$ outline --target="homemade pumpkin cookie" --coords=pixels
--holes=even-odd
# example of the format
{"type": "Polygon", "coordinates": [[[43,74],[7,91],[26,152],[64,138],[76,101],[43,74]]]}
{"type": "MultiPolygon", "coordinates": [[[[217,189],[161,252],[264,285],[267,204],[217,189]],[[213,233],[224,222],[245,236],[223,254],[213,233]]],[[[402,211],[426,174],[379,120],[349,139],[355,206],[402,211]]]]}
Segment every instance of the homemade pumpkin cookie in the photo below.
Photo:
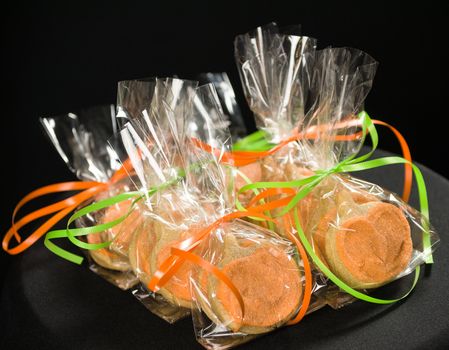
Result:
{"type": "Polygon", "coordinates": [[[412,255],[412,246],[410,226],[405,216],[401,210],[392,204],[381,202],[368,202],[359,206],[354,201],[350,210],[351,203],[342,204],[339,208],[340,217],[338,224],[330,228],[325,239],[325,255],[334,273],[351,287],[362,289],[376,288],[390,281],[407,267],[412,255]]]}
{"type": "MultiPolygon", "coordinates": [[[[155,273],[161,265],[171,254],[171,248],[198,232],[199,229],[206,226],[204,222],[207,213],[212,214],[212,207],[205,205],[201,208],[197,205],[190,202],[189,198],[185,198],[175,193],[168,196],[160,202],[160,206],[157,209],[158,220],[154,220],[152,228],[155,236],[154,248],[151,251],[149,262],[149,271],[151,275],[155,273]],[[178,210],[174,209],[172,203],[176,203],[176,208],[183,208],[178,210]]],[[[188,261],[185,261],[171,278],[157,293],[164,297],[165,300],[174,305],[186,308],[192,308],[192,298],[190,290],[190,276],[194,264],[188,261]]]]}
{"type": "MultiPolygon", "coordinates": [[[[282,241],[279,245],[268,239],[261,239],[261,234],[253,241],[246,239],[240,244],[239,239],[230,232],[225,233],[222,259],[217,266],[225,273],[239,291],[243,299],[245,310],[243,319],[238,301],[227,285],[208,274],[207,292],[209,301],[209,308],[201,308],[207,313],[214,311],[208,318],[218,318],[220,322],[233,331],[254,334],[264,333],[280,326],[292,318],[298,310],[301,302],[303,293],[302,274],[297,262],[297,257],[291,254],[293,248],[290,243],[282,241]]],[[[232,224],[242,225],[242,220],[235,220],[232,224]]],[[[243,225],[252,225],[247,222],[243,225]]]]}

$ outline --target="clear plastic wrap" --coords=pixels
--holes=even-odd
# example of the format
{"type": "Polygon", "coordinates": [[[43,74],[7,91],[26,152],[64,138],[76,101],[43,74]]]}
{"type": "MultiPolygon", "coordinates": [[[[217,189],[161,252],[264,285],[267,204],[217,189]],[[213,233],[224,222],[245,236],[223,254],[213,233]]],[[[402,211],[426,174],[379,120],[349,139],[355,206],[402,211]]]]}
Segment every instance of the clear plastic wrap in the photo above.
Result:
{"type": "MultiPolygon", "coordinates": [[[[47,117],[41,118],[41,122],[50,139],[61,157],[80,180],[108,183],[105,190],[97,195],[83,206],[102,199],[134,189],[131,179],[127,177],[115,182],[109,180],[121,166],[114,151],[108,144],[108,140],[111,134],[117,131],[117,127],[113,105],[95,107],[84,110],[77,114],[70,113],[55,117],[47,117]]],[[[87,242],[96,243],[112,240],[112,244],[107,248],[85,252],[87,253],[90,269],[112,283],[123,289],[127,289],[136,284],[138,280],[132,271],[127,258],[127,247],[138,222],[137,213],[133,213],[123,223],[105,232],[87,236],[87,242]]],[[[89,216],[78,219],[75,223],[78,227],[90,226],[116,219],[127,212],[131,203],[123,202],[89,216]]]]}
{"type": "MultiPolygon", "coordinates": [[[[284,325],[297,315],[302,306],[305,280],[302,261],[294,244],[273,232],[237,218],[221,223],[211,231],[195,253],[220,270],[228,277],[242,297],[245,312],[242,319],[242,311],[236,297],[224,282],[201,267],[193,267],[191,278],[192,296],[195,302],[192,315],[195,332],[198,342],[208,348],[228,348],[245,342],[260,334],[264,334],[284,325]]],[[[213,147],[215,151],[210,153],[192,144],[189,148],[189,159],[188,168],[192,169],[187,180],[201,203],[206,203],[214,208],[213,215],[209,214],[206,223],[211,224],[232,211],[234,206],[232,180],[229,176],[230,167],[222,164],[222,156],[230,150],[229,131],[224,127],[222,112],[214,94],[206,91],[209,98],[200,98],[209,105],[208,113],[192,114],[189,122],[194,125],[203,125],[202,130],[188,128],[189,139],[199,140],[213,147]]]]}
{"type": "Polygon", "coordinates": [[[146,198],[145,204],[140,212],[143,219],[141,226],[133,238],[129,251],[131,265],[141,283],[132,293],[152,312],[171,323],[189,314],[191,306],[191,299],[189,289],[189,267],[185,266],[162,288],[156,293],[149,290],[148,283],[160,264],[169,256],[171,246],[187,236],[204,220],[203,208],[193,197],[182,181],[177,181],[181,171],[186,166],[185,147],[186,114],[191,113],[197,83],[178,79],[164,78],[155,80],[154,95],[150,106],[142,111],[140,118],[134,119],[123,128],[120,135],[136,174],[136,185],[144,193],[148,194],[151,189],[174,181],[173,185],[165,188],[146,198]]]}
{"type": "MultiPolygon", "coordinates": [[[[303,265],[294,244],[273,232],[239,219],[234,219],[220,224],[209,235],[195,253],[222,271],[232,282],[242,297],[245,312],[242,319],[242,311],[236,298],[226,284],[200,267],[196,267],[192,270],[191,283],[195,307],[192,311],[195,333],[198,341],[207,348],[228,348],[245,342],[260,334],[266,333],[285,324],[298,313],[303,301],[304,277],[303,265]]],[[[208,220],[209,224],[233,210],[232,182],[226,172],[231,169],[220,164],[222,155],[230,150],[228,131],[222,127],[223,118],[218,103],[213,103],[213,94],[208,94],[210,101],[209,113],[192,115],[194,125],[204,125],[202,132],[189,132],[190,137],[206,143],[219,151],[209,153],[195,146],[190,147],[190,164],[202,164],[201,168],[193,167],[191,188],[195,189],[202,202],[208,202],[214,206],[215,215],[209,215],[208,220]]]]}
{"type": "Polygon", "coordinates": [[[150,106],[153,96],[156,83],[156,78],[144,78],[140,79],[119,81],[117,89],[117,102],[116,117],[118,125],[120,129],[130,120],[137,118],[141,115],[142,111],[150,106]]]}
{"type": "MultiPolygon", "coordinates": [[[[250,107],[254,113],[258,127],[266,132],[268,140],[276,144],[297,134],[297,140],[289,143],[274,154],[239,169],[243,176],[236,181],[238,187],[246,183],[245,177],[253,182],[262,181],[293,181],[313,175],[315,171],[329,169],[346,158],[357,153],[361,145],[361,138],[344,137],[360,131],[360,124],[355,123],[357,114],[363,110],[363,102],[371,87],[377,65],[376,61],[364,52],[348,48],[331,48],[315,51],[315,41],[311,38],[281,34],[274,23],[238,37],[235,44],[237,62],[245,94],[250,107]],[[313,131],[314,136],[301,138],[307,131],[313,131]]],[[[298,204],[301,225],[313,247],[315,253],[336,276],[350,287],[361,290],[376,288],[413,271],[416,266],[424,262],[438,241],[438,237],[424,217],[396,196],[381,188],[346,175],[330,175],[298,204]],[[428,230],[429,247],[423,248],[423,229],[428,230]]],[[[315,267],[315,284],[314,293],[321,298],[321,302],[338,308],[352,300],[351,296],[341,292],[315,267]]],[[[283,230],[278,226],[276,231],[283,236],[283,230]]],[[[246,204],[251,197],[241,197],[246,204]]]]}
{"type": "MultiPolygon", "coordinates": [[[[310,195],[300,202],[299,206],[303,221],[303,227],[318,256],[335,275],[352,288],[362,290],[368,290],[379,287],[412,272],[429,257],[439,240],[438,236],[421,213],[411,207],[396,195],[378,186],[347,175],[335,175],[328,178],[315,188],[310,195]],[[423,231],[428,231],[429,247],[423,245],[423,231]]],[[[341,304],[330,297],[334,291],[330,291],[326,301],[337,309],[341,304]]]]}
{"type": "Polygon", "coordinates": [[[223,112],[224,117],[229,121],[229,128],[233,142],[234,142],[247,135],[247,131],[241,110],[237,102],[234,90],[228,76],[225,72],[217,73],[209,72],[207,73],[203,73],[198,76],[199,84],[205,84],[212,83],[216,90],[223,112]]]}

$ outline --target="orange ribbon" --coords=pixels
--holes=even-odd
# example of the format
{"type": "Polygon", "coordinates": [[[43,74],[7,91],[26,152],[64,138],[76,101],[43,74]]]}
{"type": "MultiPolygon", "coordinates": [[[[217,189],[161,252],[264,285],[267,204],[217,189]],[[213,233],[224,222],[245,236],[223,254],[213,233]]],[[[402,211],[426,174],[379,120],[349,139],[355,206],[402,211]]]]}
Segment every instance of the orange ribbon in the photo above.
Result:
{"type": "MultiPolygon", "coordinates": [[[[327,128],[331,127],[337,130],[356,126],[360,127],[362,125],[360,119],[350,119],[331,126],[327,125],[313,126],[302,132],[294,131],[292,135],[269,150],[265,151],[234,151],[221,153],[221,151],[197,139],[192,139],[194,144],[207,152],[212,153],[224,163],[239,167],[251,164],[275,153],[288,144],[303,139],[315,139],[319,137],[319,132],[323,132],[327,128]]],[[[409,163],[404,163],[404,182],[402,198],[406,203],[410,199],[413,177],[413,172],[411,164],[412,159],[410,149],[403,135],[393,126],[385,122],[378,120],[372,120],[374,124],[384,126],[390,129],[395,135],[399,142],[403,156],[409,163]]],[[[362,130],[354,133],[346,135],[337,135],[331,136],[332,140],[337,141],[351,141],[360,139],[363,135],[362,130]]]]}
{"type": "MultiPolygon", "coordinates": [[[[104,190],[111,184],[125,177],[127,172],[132,168],[129,159],[124,164],[107,183],[78,181],[55,184],[43,187],[32,192],[23,198],[14,209],[11,228],[7,232],[2,241],[2,246],[5,251],[13,255],[18,254],[27,249],[52,228],[56,224],[83,203],[104,190]],[[34,199],[45,195],[63,192],[78,191],[84,191],[53,204],[37,210],[27,215],[16,222],[16,217],[20,209],[26,204],[34,199]],[[54,213],[56,213],[23,241],[17,231],[24,226],[38,219],[54,213]],[[8,246],[13,235],[19,244],[12,248],[8,246]]],[[[319,132],[324,131],[327,125],[309,127],[305,132],[297,132],[268,151],[235,151],[222,154],[221,162],[240,166],[247,165],[275,153],[289,143],[303,139],[313,139],[317,137],[319,132]]],[[[395,135],[399,141],[404,158],[411,162],[411,156],[409,148],[404,138],[396,128],[380,120],[373,120],[374,124],[388,127],[395,135]]],[[[412,180],[412,168],[410,164],[405,164],[405,173],[403,195],[404,201],[408,201],[411,192],[412,180]]],[[[359,139],[362,135],[361,131],[348,135],[336,135],[332,138],[337,141],[349,141],[359,139]]],[[[361,125],[359,120],[342,121],[332,127],[338,129],[361,125]]],[[[194,143],[199,147],[209,152],[218,151],[194,138],[194,143]]]]}
{"type": "Polygon", "coordinates": [[[19,254],[31,246],[51,229],[56,224],[83,203],[101,192],[106,190],[111,184],[115,183],[124,178],[131,169],[131,165],[130,161],[126,161],[120,169],[116,171],[109,181],[105,183],[101,182],[77,181],[60,183],[46,186],[33,191],[27,195],[18,203],[14,209],[12,217],[12,225],[5,235],[2,242],[2,246],[5,251],[12,255],[19,254]],[[73,191],[83,191],[65,199],[39,209],[28,214],[16,222],[16,217],[21,208],[26,204],[35,199],[46,195],[64,192],[70,192],[73,191]],[[51,214],[54,214],[34,231],[23,241],[18,231],[26,225],[34,221],[51,214]],[[12,248],[9,247],[10,241],[13,236],[19,244],[12,248]]]}

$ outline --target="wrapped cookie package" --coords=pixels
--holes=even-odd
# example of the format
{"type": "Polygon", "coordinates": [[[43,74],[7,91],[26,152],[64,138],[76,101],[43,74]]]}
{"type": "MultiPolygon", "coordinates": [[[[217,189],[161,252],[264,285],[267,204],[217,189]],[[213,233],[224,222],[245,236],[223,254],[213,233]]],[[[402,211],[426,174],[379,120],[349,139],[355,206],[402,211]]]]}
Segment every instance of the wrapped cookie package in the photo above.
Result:
{"type": "MultiPolygon", "coordinates": [[[[232,167],[222,164],[221,157],[230,151],[231,141],[227,124],[214,89],[209,85],[198,87],[190,86],[187,90],[194,93],[183,100],[185,106],[174,113],[174,104],[167,103],[167,97],[156,84],[151,111],[144,111],[144,118],[128,123],[120,133],[138,178],[138,187],[149,193],[152,189],[178,177],[177,183],[153,194],[145,203],[143,228],[137,231],[130,246],[130,262],[142,284],[134,293],[151,311],[170,322],[174,322],[192,309],[195,328],[198,340],[205,344],[223,343],[227,346],[243,342],[258,334],[267,332],[286,323],[297,314],[302,304],[304,275],[297,250],[291,242],[266,229],[238,219],[222,222],[200,241],[193,253],[222,271],[232,281],[244,301],[245,315],[242,319],[235,296],[228,286],[207,271],[185,260],[169,281],[154,292],[148,288],[151,280],[170,255],[171,248],[180,244],[234,211],[232,176],[232,167]],[[211,146],[219,152],[208,152],[196,146],[198,141],[211,146]],[[211,327],[217,330],[205,335],[204,330],[211,327]],[[185,176],[180,177],[180,169],[185,169],[185,176]],[[162,100],[157,100],[159,95],[165,95],[162,100]],[[266,308],[277,309],[274,313],[266,308]]],[[[161,83],[166,89],[167,81],[161,83]]]]}
{"type": "MultiPolygon", "coordinates": [[[[280,33],[274,23],[244,35],[238,36],[236,40],[236,58],[245,94],[250,107],[254,113],[258,127],[265,132],[269,141],[276,144],[292,136],[298,136],[294,142],[290,142],[274,154],[239,169],[246,179],[238,179],[240,186],[247,182],[272,181],[291,181],[305,178],[320,170],[329,169],[348,157],[355,156],[362,143],[361,123],[357,124],[357,114],[363,110],[363,102],[371,87],[377,64],[369,55],[355,49],[343,48],[330,48],[316,51],[314,39],[280,33]]],[[[366,290],[376,288],[411,272],[429,256],[438,238],[426,219],[395,195],[377,186],[346,175],[330,175],[314,188],[310,194],[297,204],[301,225],[318,258],[342,281],[353,289],[366,290]]],[[[329,281],[320,284],[325,290],[315,292],[322,297],[322,302],[338,308],[354,299],[349,295],[345,295],[329,281]]],[[[241,198],[246,201],[251,198],[251,193],[241,198]]],[[[279,226],[276,231],[282,235],[283,229],[279,226]]],[[[323,275],[318,280],[325,281],[327,276],[323,275]]]]}
{"type": "Polygon", "coordinates": [[[212,90],[209,89],[202,99],[209,108],[198,109],[208,113],[192,113],[189,125],[197,125],[203,128],[188,129],[189,140],[197,140],[212,147],[216,151],[208,152],[198,147],[194,141],[188,149],[190,165],[188,175],[192,180],[190,186],[197,194],[198,198],[206,197],[200,202],[213,204],[215,215],[209,215],[208,222],[211,228],[195,253],[209,264],[221,271],[232,284],[241,297],[241,306],[235,294],[220,276],[214,274],[200,266],[193,268],[191,276],[192,297],[196,303],[192,313],[194,327],[197,340],[206,347],[217,348],[234,346],[250,340],[259,334],[266,333],[287,323],[297,315],[302,306],[304,295],[304,274],[302,262],[293,243],[281,237],[274,232],[237,218],[221,221],[227,214],[235,212],[232,179],[229,175],[233,164],[224,164],[222,157],[230,151],[230,142],[229,131],[226,127],[220,106],[212,90]]]}
{"type": "Polygon", "coordinates": [[[189,314],[191,307],[191,301],[189,289],[189,266],[183,266],[164,287],[155,292],[150,290],[148,285],[161,264],[170,256],[171,247],[189,235],[203,220],[202,208],[184,188],[181,178],[186,165],[185,153],[183,149],[185,142],[186,113],[190,113],[197,86],[196,82],[185,81],[177,79],[164,78],[152,80],[154,89],[151,104],[142,110],[139,117],[128,117],[129,121],[120,132],[119,136],[128,154],[124,157],[130,159],[136,176],[136,185],[146,196],[145,201],[139,207],[139,214],[144,220],[131,241],[129,252],[130,263],[134,272],[139,277],[140,285],[132,292],[149,310],[169,322],[173,322],[189,314]],[[151,190],[158,187],[164,187],[152,194],[151,190]]]}
{"type": "Polygon", "coordinates": [[[166,284],[156,290],[149,287],[152,278],[158,274],[159,269],[171,256],[171,249],[198,232],[201,228],[207,226],[209,222],[230,209],[220,204],[225,201],[232,203],[226,196],[234,194],[225,181],[213,182],[214,176],[230,179],[230,171],[223,168],[210,166],[210,156],[196,152],[190,141],[190,136],[206,137],[209,143],[219,142],[219,137],[225,137],[223,144],[231,142],[228,130],[230,114],[225,119],[215,120],[223,115],[216,92],[211,83],[198,87],[198,82],[171,78],[156,78],[151,81],[154,87],[152,99],[149,107],[142,110],[141,115],[135,118],[126,117],[129,121],[121,131],[119,137],[127,153],[123,158],[131,160],[136,178],[136,186],[144,193],[148,195],[144,204],[139,206],[140,215],[144,218],[141,226],[136,232],[130,244],[129,255],[131,265],[141,284],[132,292],[150,311],[171,323],[189,314],[193,305],[190,290],[190,275],[193,265],[186,261],[166,284]],[[214,133],[210,134],[211,122],[214,126],[214,133]],[[153,193],[154,188],[160,189],[153,193]]]}
{"type": "MultiPolygon", "coordinates": [[[[104,190],[82,206],[134,189],[132,179],[126,176],[114,180],[114,175],[121,165],[115,157],[115,153],[108,144],[108,140],[111,134],[117,131],[114,105],[91,107],[76,114],[70,113],[61,116],[41,118],[41,122],[48,136],[58,152],[69,168],[80,180],[101,182],[105,183],[104,190]]],[[[113,241],[111,245],[103,249],[86,251],[90,269],[104,278],[122,289],[127,289],[136,284],[138,280],[132,271],[127,256],[127,247],[140,219],[137,213],[132,213],[124,222],[100,234],[88,235],[86,239],[88,243],[96,244],[109,241],[113,241]]],[[[77,220],[75,225],[82,227],[92,226],[99,223],[106,223],[114,220],[127,213],[131,205],[131,201],[126,201],[77,220]]]]}

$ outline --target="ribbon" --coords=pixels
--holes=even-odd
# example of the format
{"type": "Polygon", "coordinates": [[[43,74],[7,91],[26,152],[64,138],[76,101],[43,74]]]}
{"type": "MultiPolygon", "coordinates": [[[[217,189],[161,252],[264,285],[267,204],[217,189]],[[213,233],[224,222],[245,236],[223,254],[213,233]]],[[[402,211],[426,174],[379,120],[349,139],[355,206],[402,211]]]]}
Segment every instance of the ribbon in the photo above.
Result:
{"type": "MultiPolygon", "coordinates": [[[[75,237],[99,233],[109,229],[123,222],[130,214],[136,204],[146,196],[138,192],[130,192],[121,194],[89,205],[79,210],[69,218],[66,229],[47,232],[44,243],[47,248],[60,257],[77,264],[82,264],[82,257],[67,251],[54,244],[51,240],[59,238],[67,238],[78,247],[89,250],[96,250],[105,248],[112,242],[108,241],[96,244],[89,244],[75,237]],[[89,227],[79,228],[70,228],[71,223],[81,217],[129,199],[133,199],[129,212],[113,221],[89,227]]],[[[156,292],[170,280],[187,259],[213,275],[228,286],[239,302],[243,318],[244,312],[244,302],[239,292],[230,279],[219,269],[192,252],[203,240],[210,233],[224,223],[237,218],[250,217],[259,218],[266,221],[274,221],[269,217],[261,212],[267,211],[282,207],[288,203],[289,197],[248,208],[243,211],[230,213],[219,219],[204,229],[175,245],[171,249],[171,256],[164,261],[153,275],[148,285],[149,290],[156,292]]],[[[300,321],[304,316],[310,302],[312,286],[312,275],[306,252],[299,242],[295,240],[299,252],[304,265],[305,275],[305,289],[303,301],[300,311],[291,322],[292,324],[300,321]]],[[[185,175],[185,171],[180,171],[177,178],[152,189],[148,193],[148,197],[178,182],[185,175]]]]}
{"type": "MultiPolygon", "coordinates": [[[[106,189],[110,184],[118,181],[126,176],[126,172],[131,170],[129,159],[114,175],[108,183],[78,181],[55,184],[43,187],[32,192],[23,198],[14,209],[12,217],[12,225],[3,238],[2,246],[5,251],[12,255],[18,254],[27,249],[43,236],[55,225],[83,203],[106,189]],[[64,192],[81,191],[82,192],[28,214],[16,223],[16,217],[21,208],[32,200],[45,195],[64,192]],[[50,215],[55,214],[33,232],[23,241],[18,231],[26,225],[40,218],[50,215]],[[19,244],[12,248],[8,246],[13,235],[19,244]]],[[[289,143],[304,138],[311,139],[317,136],[317,126],[313,126],[302,133],[296,132],[290,137],[277,145],[269,144],[266,139],[266,134],[262,131],[257,131],[234,144],[232,153],[226,152],[222,155],[222,162],[239,166],[252,163],[276,152],[289,143]]],[[[404,158],[411,162],[411,156],[409,148],[404,138],[396,128],[380,120],[373,120],[374,124],[386,126],[395,134],[400,143],[404,158]]],[[[412,168],[409,163],[404,163],[405,171],[404,188],[402,198],[407,202],[410,196],[412,181],[412,168]]],[[[361,132],[348,135],[334,135],[335,141],[350,140],[355,140],[361,137],[361,132]]],[[[345,128],[353,126],[360,126],[360,120],[350,120],[341,122],[332,127],[345,128]]],[[[66,237],[61,233],[49,235],[46,242],[52,251],[57,250],[53,245],[48,243],[48,239],[61,238],[66,237]]],[[[205,150],[210,152],[214,151],[212,147],[194,139],[195,144],[205,150]]],[[[318,130],[331,127],[329,125],[320,125],[318,130]]],[[[268,222],[269,229],[273,229],[273,224],[268,222]]],[[[239,206],[238,210],[243,210],[243,206],[239,206]]]]}
{"type": "Polygon", "coordinates": [[[91,204],[74,213],[68,220],[66,229],[52,231],[47,233],[44,242],[45,246],[51,251],[64,259],[77,264],[81,264],[84,259],[80,256],[67,251],[54,244],[51,240],[62,238],[67,238],[75,245],[83,249],[90,250],[96,250],[105,248],[111,244],[111,240],[99,243],[86,243],[76,237],[92,234],[97,234],[106,231],[123,222],[131,213],[135,208],[136,204],[141,200],[147,196],[149,198],[157,192],[163,190],[176,183],[185,175],[185,171],[181,169],[178,173],[178,177],[159,186],[152,188],[145,194],[138,192],[126,192],[91,204]],[[91,213],[117,204],[127,200],[133,200],[128,212],[124,215],[110,222],[100,224],[88,227],[78,228],[70,228],[71,224],[78,219],[91,213]]]}
{"type": "Polygon", "coordinates": [[[3,249],[8,253],[12,255],[18,254],[26,250],[50,230],[53,226],[82,204],[99,193],[105,190],[111,185],[126,177],[130,169],[130,162],[125,162],[121,168],[116,172],[107,183],[99,182],[78,181],[59,183],[42,187],[33,191],[24,197],[15,207],[12,216],[12,225],[3,238],[2,245],[3,249]],[[65,199],[31,212],[16,222],[16,217],[22,207],[33,200],[46,195],[64,192],[72,192],[75,191],[83,191],[65,199]],[[33,231],[23,242],[18,230],[26,225],[34,221],[51,214],[55,214],[33,231]],[[12,248],[9,247],[11,239],[13,235],[19,244],[12,248]]]}
{"type": "MultiPolygon", "coordinates": [[[[362,115],[367,112],[362,112],[357,119],[350,118],[334,125],[325,124],[318,126],[313,126],[302,132],[295,131],[291,136],[277,145],[270,144],[266,138],[266,134],[262,131],[258,131],[240,140],[234,144],[232,154],[225,154],[223,158],[223,162],[233,162],[233,165],[238,167],[250,164],[275,153],[283,147],[291,142],[298,141],[302,139],[315,139],[318,135],[317,131],[324,131],[329,128],[342,129],[353,127],[363,127],[362,122],[362,115]]],[[[370,121],[376,125],[385,126],[393,132],[400,145],[403,156],[408,162],[404,163],[404,182],[402,198],[406,202],[408,202],[412,187],[413,173],[411,164],[412,160],[410,149],[403,135],[393,126],[383,121],[374,119],[370,121]]],[[[350,141],[362,139],[364,130],[346,135],[335,135],[331,137],[335,141],[350,141]]],[[[212,147],[197,140],[195,143],[201,148],[209,152],[217,152],[212,147]]],[[[367,132],[371,132],[368,128],[367,132]]]]}

